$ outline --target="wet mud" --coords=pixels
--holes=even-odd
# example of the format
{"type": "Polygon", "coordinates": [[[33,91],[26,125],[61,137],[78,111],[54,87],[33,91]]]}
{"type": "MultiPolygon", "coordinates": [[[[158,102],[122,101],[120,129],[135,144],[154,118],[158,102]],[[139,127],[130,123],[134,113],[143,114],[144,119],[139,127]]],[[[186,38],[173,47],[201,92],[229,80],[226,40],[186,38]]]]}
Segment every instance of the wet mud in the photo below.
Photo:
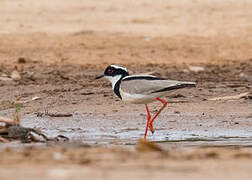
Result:
{"type": "MultiPolygon", "coordinates": [[[[43,131],[49,136],[56,136],[59,134],[69,137],[72,141],[79,141],[89,144],[120,144],[124,145],[135,144],[139,138],[143,136],[146,120],[145,110],[143,105],[139,105],[125,104],[113,94],[110,83],[105,80],[94,80],[94,76],[103,72],[103,66],[81,66],[52,64],[47,66],[40,63],[36,64],[28,62],[21,64],[17,62],[16,65],[8,66],[4,72],[9,75],[14,68],[18,69],[22,77],[20,81],[2,81],[2,97],[1,116],[11,116],[13,112],[13,103],[17,100],[23,104],[22,113],[22,125],[31,128],[35,127],[43,131]],[[13,89],[12,94],[8,93],[8,89],[13,89]],[[32,74],[33,78],[28,74],[32,74]]],[[[252,63],[251,59],[241,63],[234,62],[230,64],[220,65],[203,65],[204,71],[198,72],[190,71],[189,66],[164,66],[148,64],[147,65],[129,66],[130,71],[135,72],[141,69],[140,73],[152,71],[156,75],[171,79],[196,81],[198,87],[173,91],[165,98],[169,103],[165,110],[155,122],[156,131],[155,134],[148,133],[148,139],[157,142],[177,142],[184,141],[188,145],[201,144],[213,145],[230,144],[240,142],[240,145],[250,145],[249,142],[252,136],[251,122],[251,95],[235,99],[215,101],[207,100],[216,97],[221,97],[229,95],[233,95],[251,91],[252,63]]],[[[158,109],[160,104],[157,102],[150,105],[153,115],[158,109]]]]}

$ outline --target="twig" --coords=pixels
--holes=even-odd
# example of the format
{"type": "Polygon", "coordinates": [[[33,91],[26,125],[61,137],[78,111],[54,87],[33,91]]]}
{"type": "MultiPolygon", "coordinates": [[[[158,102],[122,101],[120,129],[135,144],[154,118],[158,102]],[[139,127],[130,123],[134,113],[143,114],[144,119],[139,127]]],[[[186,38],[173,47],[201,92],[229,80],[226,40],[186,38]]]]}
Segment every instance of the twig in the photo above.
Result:
{"type": "Polygon", "coordinates": [[[3,134],[8,133],[8,129],[4,127],[2,128],[0,128],[0,134],[3,134]]]}
{"type": "Polygon", "coordinates": [[[243,98],[249,95],[249,92],[244,92],[246,93],[237,94],[239,95],[227,96],[213,98],[207,99],[211,101],[226,100],[234,100],[243,98]]]}
{"type": "MultiPolygon", "coordinates": [[[[38,135],[43,137],[47,142],[49,139],[47,136],[40,132],[40,130],[29,128],[29,131],[33,132],[38,135]]],[[[33,140],[37,141],[37,139],[39,143],[39,140],[36,138],[33,140]]]]}
{"type": "Polygon", "coordinates": [[[1,136],[0,137],[0,142],[8,143],[9,141],[1,136]]]}
{"type": "Polygon", "coordinates": [[[36,116],[39,117],[45,116],[54,117],[71,117],[74,115],[70,113],[58,112],[49,112],[46,110],[45,109],[45,113],[38,112],[34,114],[38,115],[36,116]]]}
{"type": "Polygon", "coordinates": [[[8,125],[16,125],[16,122],[14,120],[3,117],[0,117],[0,122],[6,123],[8,125]]]}
{"type": "Polygon", "coordinates": [[[47,113],[46,115],[50,116],[51,117],[69,117],[74,116],[70,113],[58,112],[54,112],[52,113],[47,113]]]}
{"type": "Polygon", "coordinates": [[[189,103],[189,101],[185,100],[180,100],[176,101],[169,101],[169,103],[189,103]]]}

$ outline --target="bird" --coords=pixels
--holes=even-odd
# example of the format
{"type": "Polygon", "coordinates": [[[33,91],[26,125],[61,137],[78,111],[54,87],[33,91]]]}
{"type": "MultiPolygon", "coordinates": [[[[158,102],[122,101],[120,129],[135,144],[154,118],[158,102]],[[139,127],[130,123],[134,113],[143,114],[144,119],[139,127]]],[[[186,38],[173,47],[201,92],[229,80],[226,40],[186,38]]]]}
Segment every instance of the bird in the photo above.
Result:
{"type": "Polygon", "coordinates": [[[167,80],[163,78],[147,74],[129,75],[127,68],[112,64],[112,65],[107,66],[103,74],[95,77],[95,79],[106,78],[111,82],[113,91],[123,102],[135,104],[144,104],[147,114],[147,121],[145,130],[144,135],[144,139],[145,141],[149,128],[153,135],[155,131],[153,124],[154,121],[161,112],[166,107],[168,102],[162,98],[170,92],[170,91],[182,88],[189,87],[196,87],[196,82],[188,82],[172,80],[167,80]],[[147,105],[155,101],[160,101],[163,105],[157,113],[152,117],[151,116],[150,111],[147,105]]]}

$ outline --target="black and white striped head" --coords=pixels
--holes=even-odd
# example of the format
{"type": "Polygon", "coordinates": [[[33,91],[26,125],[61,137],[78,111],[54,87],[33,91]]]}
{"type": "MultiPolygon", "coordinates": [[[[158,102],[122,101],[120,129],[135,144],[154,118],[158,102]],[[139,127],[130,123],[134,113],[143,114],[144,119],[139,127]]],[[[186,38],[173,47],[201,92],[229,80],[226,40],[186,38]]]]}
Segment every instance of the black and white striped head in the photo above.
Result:
{"type": "Polygon", "coordinates": [[[96,77],[96,79],[99,79],[103,77],[107,78],[112,84],[113,89],[114,87],[114,86],[118,80],[119,80],[123,77],[128,76],[129,74],[126,68],[119,66],[115,65],[111,65],[109,66],[105,69],[104,74],[96,77]]]}
{"type": "Polygon", "coordinates": [[[111,65],[109,66],[105,69],[104,74],[105,78],[107,76],[113,76],[111,77],[117,76],[119,75],[125,77],[123,76],[128,76],[129,74],[126,68],[115,65],[111,65]]]}

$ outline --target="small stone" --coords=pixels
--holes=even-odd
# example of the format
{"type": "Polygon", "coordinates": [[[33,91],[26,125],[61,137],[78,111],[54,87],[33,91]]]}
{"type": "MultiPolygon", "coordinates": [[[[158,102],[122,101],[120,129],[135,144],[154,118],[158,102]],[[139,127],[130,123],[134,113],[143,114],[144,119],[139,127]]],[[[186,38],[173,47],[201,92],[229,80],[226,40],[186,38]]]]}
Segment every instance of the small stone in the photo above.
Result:
{"type": "Polygon", "coordinates": [[[200,72],[205,70],[205,68],[204,67],[196,66],[188,66],[189,70],[195,72],[200,72]]]}
{"type": "Polygon", "coordinates": [[[137,151],[142,152],[164,152],[164,150],[159,146],[155,143],[147,141],[143,139],[140,139],[138,142],[136,147],[137,151]]]}
{"type": "Polygon", "coordinates": [[[16,70],[14,70],[11,74],[11,79],[15,80],[16,81],[21,80],[21,77],[18,71],[16,70]]]}
{"type": "Polygon", "coordinates": [[[66,158],[62,153],[58,152],[54,152],[53,154],[53,158],[54,160],[58,160],[58,161],[66,159],[66,158]]]}
{"type": "Polygon", "coordinates": [[[21,64],[26,63],[26,59],[23,57],[19,57],[17,61],[20,65],[21,64]]]}

